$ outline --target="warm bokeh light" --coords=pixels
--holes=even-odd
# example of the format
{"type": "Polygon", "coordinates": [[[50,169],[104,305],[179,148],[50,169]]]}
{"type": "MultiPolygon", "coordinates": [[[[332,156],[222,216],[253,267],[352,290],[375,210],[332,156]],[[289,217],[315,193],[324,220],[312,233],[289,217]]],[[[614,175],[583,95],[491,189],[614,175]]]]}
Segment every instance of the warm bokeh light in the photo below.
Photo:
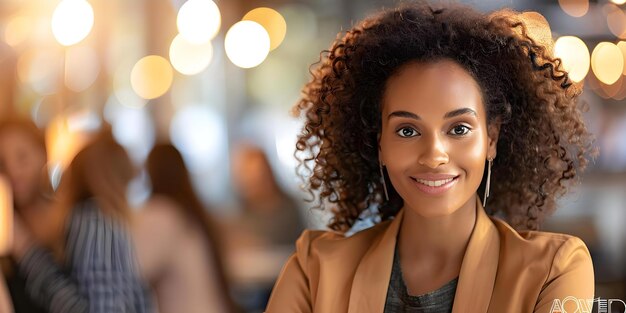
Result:
{"type": "Polygon", "coordinates": [[[163,57],[155,55],[151,55],[143,58],[136,63],[131,72],[131,84],[134,91],[141,97],[147,99],[152,99],[160,97],[168,91],[172,83],[173,77],[173,71],[168,61],[163,57]]]}
{"type": "Polygon", "coordinates": [[[610,1],[618,5],[622,5],[622,4],[626,3],[626,0],[612,0],[610,1]]]}
{"type": "Polygon", "coordinates": [[[200,44],[209,41],[215,37],[220,29],[221,21],[221,17],[219,9],[213,1],[209,0],[189,0],[180,7],[177,17],[177,25],[179,33],[188,41],[196,44],[200,44]]]}
{"type": "Polygon", "coordinates": [[[32,29],[32,21],[24,16],[16,16],[7,23],[5,27],[4,38],[6,43],[11,46],[15,47],[19,45],[27,39],[32,29]]]}
{"type": "Polygon", "coordinates": [[[4,256],[8,254],[12,246],[13,240],[13,208],[12,193],[9,182],[7,179],[0,175],[0,256],[4,256]]]}
{"type": "Polygon", "coordinates": [[[621,53],[622,51],[622,56],[624,60],[624,68],[622,74],[625,75],[626,75],[626,41],[619,41],[621,42],[617,43],[617,47],[620,48],[621,53]]]}
{"type": "Polygon", "coordinates": [[[57,184],[61,174],[64,171],[87,141],[87,136],[75,127],[71,127],[68,118],[62,115],[57,115],[50,123],[46,129],[45,137],[47,150],[47,158],[53,182],[53,186],[57,184]]]}
{"type": "Polygon", "coordinates": [[[617,37],[622,39],[626,39],[626,14],[620,8],[615,5],[611,4],[606,4],[603,9],[607,15],[607,24],[610,31],[617,37]]]}
{"type": "Polygon", "coordinates": [[[594,73],[598,79],[605,84],[610,85],[616,82],[622,74],[624,65],[624,58],[619,48],[615,44],[608,42],[600,42],[594,49],[591,56],[591,66],[594,73]]]}
{"type": "Polygon", "coordinates": [[[589,51],[585,43],[580,38],[573,36],[564,36],[559,38],[558,38],[555,44],[554,51],[555,57],[560,58],[562,61],[563,68],[567,71],[571,79],[576,82],[581,82],[588,73],[590,64],[590,56],[589,51]]]}
{"type": "Polygon", "coordinates": [[[170,62],[175,69],[182,74],[187,75],[194,75],[199,73],[206,69],[211,62],[213,55],[213,48],[210,40],[202,44],[195,44],[188,41],[179,34],[173,40],[170,46],[169,52],[170,62]]]}
{"type": "Polygon", "coordinates": [[[563,11],[569,15],[575,17],[582,17],[588,12],[589,8],[589,0],[558,0],[559,4],[563,11]]]}
{"type": "Polygon", "coordinates": [[[95,81],[100,71],[100,67],[98,57],[94,49],[88,46],[76,46],[68,49],[66,53],[65,64],[65,85],[71,90],[77,92],[83,91],[92,85],[95,81]]]}
{"type": "Polygon", "coordinates": [[[226,53],[231,62],[242,68],[250,68],[255,67],[262,63],[268,55],[270,47],[270,38],[266,30],[258,23],[251,21],[240,21],[232,26],[227,33],[225,39],[225,47],[226,53]]]}
{"type": "Polygon", "coordinates": [[[93,26],[94,20],[94,13],[90,4],[84,0],[62,0],[57,6],[52,17],[51,25],[54,36],[59,43],[65,46],[69,46],[77,43],[84,39],[90,32],[93,26]]]}
{"type": "Polygon", "coordinates": [[[276,49],[281,44],[285,37],[287,29],[287,25],[283,16],[278,12],[270,8],[262,7],[249,11],[241,20],[248,20],[256,22],[265,28],[269,35],[270,39],[270,51],[276,49]]]}

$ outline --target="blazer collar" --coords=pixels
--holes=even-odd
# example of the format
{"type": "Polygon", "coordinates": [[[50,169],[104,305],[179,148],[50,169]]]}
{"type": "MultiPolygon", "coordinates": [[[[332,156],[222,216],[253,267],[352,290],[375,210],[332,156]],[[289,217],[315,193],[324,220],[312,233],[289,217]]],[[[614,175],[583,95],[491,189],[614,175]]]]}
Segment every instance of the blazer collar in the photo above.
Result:
{"type": "MultiPolygon", "coordinates": [[[[480,201],[476,195],[477,218],[462,262],[452,313],[469,312],[481,313],[487,312],[491,297],[495,280],[498,263],[500,240],[496,227],[484,210],[480,201]]],[[[383,312],[391,273],[395,246],[398,232],[403,216],[402,209],[391,222],[383,233],[375,239],[357,267],[350,294],[348,313],[373,312],[383,312]]]]}

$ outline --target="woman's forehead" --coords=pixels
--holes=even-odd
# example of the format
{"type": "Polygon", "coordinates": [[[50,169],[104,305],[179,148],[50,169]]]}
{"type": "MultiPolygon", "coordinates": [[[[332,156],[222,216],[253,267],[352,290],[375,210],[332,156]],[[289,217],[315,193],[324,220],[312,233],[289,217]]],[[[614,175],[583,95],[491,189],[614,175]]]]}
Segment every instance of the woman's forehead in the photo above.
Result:
{"type": "Polygon", "coordinates": [[[421,63],[414,62],[405,65],[394,75],[388,79],[383,98],[383,112],[389,112],[400,110],[412,112],[422,115],[431,113],[442,116],[447,112],[461,108],[471,108],[481,115],[484,114],[480,87],[470,73],[465,70],[462,66],[451,60],[442,60],[437,62],[421,63]]]}

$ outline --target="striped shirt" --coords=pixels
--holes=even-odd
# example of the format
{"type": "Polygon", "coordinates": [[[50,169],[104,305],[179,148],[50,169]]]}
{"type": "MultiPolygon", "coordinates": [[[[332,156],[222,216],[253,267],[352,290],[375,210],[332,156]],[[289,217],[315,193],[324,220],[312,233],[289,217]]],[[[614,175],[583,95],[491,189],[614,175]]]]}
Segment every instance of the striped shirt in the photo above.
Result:
{"type": "Polygon", "coordinates": [[[140,279],[129,235],[123,225],[111,217],[104,214],[92,199],[78,205],[74,208],[69,221],[66,234],[66,263],[64,267],[59,266],[48,251],[34,246],[28,251],[19,265],[20,272],[26,279],[26,292],[51,313],[103,313],[130,312],[143,313],[150,312],[151,308],[146,287],[140,279]]]}

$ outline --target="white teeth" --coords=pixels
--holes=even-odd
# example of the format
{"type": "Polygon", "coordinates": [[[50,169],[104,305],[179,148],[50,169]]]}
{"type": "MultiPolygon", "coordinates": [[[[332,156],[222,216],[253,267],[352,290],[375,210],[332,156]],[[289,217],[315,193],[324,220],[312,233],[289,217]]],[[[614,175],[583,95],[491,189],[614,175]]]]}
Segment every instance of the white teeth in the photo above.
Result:
{"type": "Polygon", "coordinates": [[[446,184],[455,179],[453,178],[448,178],[450,179],[432,181],[420,179],[416,179],[416,181],[422,184],[433,187],[438,187],[442,185],[446,184]]]}

